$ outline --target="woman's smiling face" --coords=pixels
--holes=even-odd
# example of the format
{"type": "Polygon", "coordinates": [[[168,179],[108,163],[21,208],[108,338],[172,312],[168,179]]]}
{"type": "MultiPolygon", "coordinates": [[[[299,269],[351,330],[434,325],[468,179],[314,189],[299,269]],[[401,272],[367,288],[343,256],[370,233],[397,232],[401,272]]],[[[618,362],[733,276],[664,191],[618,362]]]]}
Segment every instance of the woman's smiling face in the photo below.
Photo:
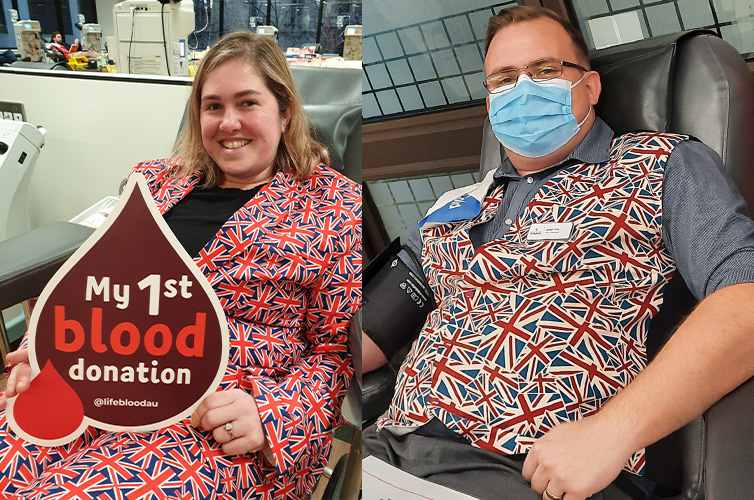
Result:
{"type": "Polygon", "coordinates": [[[225,175],[220,186],[247,189],[268,181],[275,175],[275,158],[282,135],[289,121],[288,113],[281,115],[277,100],[260,75],[248,62],[237,58],[220,63],[206,79],[202,88],[200,104],[200,123],[203,147],[225,175]]]}

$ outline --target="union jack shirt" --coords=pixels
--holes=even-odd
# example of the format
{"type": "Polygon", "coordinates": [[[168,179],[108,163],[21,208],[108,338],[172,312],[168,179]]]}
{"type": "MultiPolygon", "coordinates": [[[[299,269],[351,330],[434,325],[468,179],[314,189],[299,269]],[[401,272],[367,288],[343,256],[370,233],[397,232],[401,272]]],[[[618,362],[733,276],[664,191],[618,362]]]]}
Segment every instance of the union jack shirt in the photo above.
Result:
{"type": "MultiPolygon", "coordinates": [[[[676,267],[662,240],[662,183],[665,164],[675,145],[686,138],[669,134],[643,133],[624,135],[613,140],[608,161],[597,164],[578,163],[563,168],[543,185],[504,236],[474,249],[468,230],[495,217],[505,185],[493,189],[483,201],[480,214],[470,220],[443,224],[423,229],[422,264],[438,305],[430,315],[399,372],[396,392],[387,415],[378,422],[378,428],[389,427],[398,432],[415,428],[435,418],[476,446],[505,454],[527,453],[534,441],[560,422],[579,420],[598,411],[604,403],[626,385],[646,366],[646,333],[650,321],[661,305],[664,288],[676,267]],[[566,239],[528,238],[552,222],[573,229],[566,239]]],[[[645,460],[642,450],[633,455],[625,469],[640,474],[645,460]]]]}

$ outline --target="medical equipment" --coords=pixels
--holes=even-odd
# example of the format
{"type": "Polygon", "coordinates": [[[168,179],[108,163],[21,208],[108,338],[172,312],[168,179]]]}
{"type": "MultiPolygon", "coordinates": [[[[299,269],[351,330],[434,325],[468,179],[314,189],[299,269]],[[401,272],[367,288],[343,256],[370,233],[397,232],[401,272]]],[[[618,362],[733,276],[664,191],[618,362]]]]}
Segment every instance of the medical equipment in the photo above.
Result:
{"type": "Polygon", "coordinates": [[[22,60],[28,57],[31,62],[42,61],[44,54],[41,38],[41,27],[39,21],[27,20],[14,22],[14,31],[16,42],[16,46],[21,56],[22,60]]]}
{"type": "Polygon", "coordinates": [[[27,202],[28,189],[32,171],[40,151],[44,144],[45,130],[22,121],[0,120],[0,241],[30,230],[27,202]]]}
{"type": "Polygon", "coordinates": [[[119,73],[179,76],[188,76],[188,53],[186,42],[188,35],[195,30],[195,19],[192,1],[173,2],[162,4],[156,0],[126,0],[115,5],[113,9],[117,53],[116,65],[119,73]]]}
{"type": "MultiPolygon", "coordinates": [[[[387,248],[372,260],[369,266],[365,269],[363,277],[364,281],[363,328],[377,344],[389,359],[404,345],[406,338],[414,338],[420,331],[429,313],[436,308],[434,297],[424,275],[415,273],[399,256],[402,246],[397,238],[387,248]],[[383,314],[384,311],[391,311],[391,314],[383,314]],[[396,336],[395,332],[404,332],[396,336]]],[[[405,252],[406,257],[411,258],[411,252],[405,252]]]]}
{"type": "Polygon", "coordinates": [[[274,26],[256,26],[256,34],[264,36],[271,37],[275,43],[278,43],[278,29],[274,26]]]}
{"type": "Polygon", "coordinates": [[[83,225],[88,227],[97,228],[104,223],[106,217],[110,214],[117,203],[119,197],[113,196],[107,196],[69,220],[69,222],[83,225]]]}
{"type": "Polygon", "coordinates": [[[94,51],[101,52],[101,40],[102,32],[100,24],[90,23],[86,23],[80,28],[81,36],[81,51],[94,51]]]}
{"type": "Polygon", "coordinates": [[[344,45],[343,58],[347,60],[361,60],[362,56],[362,25],[350,25],[345,27],[345,41],[344,45]]]}

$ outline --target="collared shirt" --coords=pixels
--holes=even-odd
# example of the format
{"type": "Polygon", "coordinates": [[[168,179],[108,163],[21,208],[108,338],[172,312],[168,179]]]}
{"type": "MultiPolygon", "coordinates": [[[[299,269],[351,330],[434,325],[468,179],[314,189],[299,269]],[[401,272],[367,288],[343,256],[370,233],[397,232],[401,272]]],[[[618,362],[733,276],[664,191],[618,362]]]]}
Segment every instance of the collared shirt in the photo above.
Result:
{"type": "MultiPolygon", "coordinates": [[[[754,222],[748,215],[746,203],[725,169],[719,155],[701,142],[690,140],[681,143],[675,148],[668,159],[663,180],[663,210],[662,229],[664,242],[686,284],[698,300],[723,287],[739,283],[754,282],[754,222]]],[[[507,183],[499,209],[492,221],[471,228],[470,237],[476,248],[506,232],[539,190],[549,179],[563,168],[576,162],[599,163],[607,160],[614,131],[598,117],[593,126],[580,144],[560,163],[542,171],[522,177],[507,157],[494,174],[495,186],[507,183]]],[[[422,242],[418,226],[412,225],[407,229],[404,239],[406,244],[417,256],[421,256],[422,242]]],[[[408,265],[413,266],[410,258],[404,258],[408,265]]]]}

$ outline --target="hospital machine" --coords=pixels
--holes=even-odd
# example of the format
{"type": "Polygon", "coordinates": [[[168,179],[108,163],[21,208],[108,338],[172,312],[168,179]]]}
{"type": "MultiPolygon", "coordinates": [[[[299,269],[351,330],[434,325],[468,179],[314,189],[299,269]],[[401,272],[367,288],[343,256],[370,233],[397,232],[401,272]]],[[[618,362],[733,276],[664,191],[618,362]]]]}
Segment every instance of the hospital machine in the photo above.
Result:
{"type": "Polygon", "coordinates": [[[256,26],[256,34],[258,35],[270,37],[276,43],[278,43],[278,29],[274,26],[256,26]]]}
{"type": "Polygon", "coordinates": [[[28,20],[14,22],[14,32],[16,43],[16,47],[20,54],[22,60],[28,57],[31,62],[43,61],[44,51],[41,38],[41,27],[39,21],[28,20]]]}
{"type": "Polygon", "coordinates": [[[0,241],[7,239],[30,230],[27,197],[29,184],[33,167],[44,144],[45,136],[45,130],[25,122],[8,120],[0,120],[0,241]]]}
{"type": "MultiPolygon", "coordinates": [[[[44,144],[45,130],[24,122],[4,119],[0,121],[0,242],[30,231],[27,196],[32,171],[40,151],[44,144]]],[[[8,350],[6,330],[18,330],[21,334],[24,329],[24,315],[20,305],[0,312],[0,349],[8,350]]],[[[0,259],[8,259],[8,255],[0,254],[0,259]]]]}
{"type": "Polygon", "coordinates": [[[101,26],[95,23],[86,23],[80,28],[81,38],[81,51],[95,51],[100,52],[102,51],[101,42],[102,33],[101,26]]]}
{"type": "Polygon", "coordinates": [[[348,25],[345,29],[345,38],[343,56],[345,60],[361,60],[362,56],[362,25],[348,25]]]}
{"type": "Polygon", "coordinates": [[[116,64],[119,73],[150,75],[189,76],[187,38],[195,29],[195,20],[193,2],[189,1],[163,3],[157,0],[126,0],[115,5],[113,11],[117,59],[116,64]]]}

